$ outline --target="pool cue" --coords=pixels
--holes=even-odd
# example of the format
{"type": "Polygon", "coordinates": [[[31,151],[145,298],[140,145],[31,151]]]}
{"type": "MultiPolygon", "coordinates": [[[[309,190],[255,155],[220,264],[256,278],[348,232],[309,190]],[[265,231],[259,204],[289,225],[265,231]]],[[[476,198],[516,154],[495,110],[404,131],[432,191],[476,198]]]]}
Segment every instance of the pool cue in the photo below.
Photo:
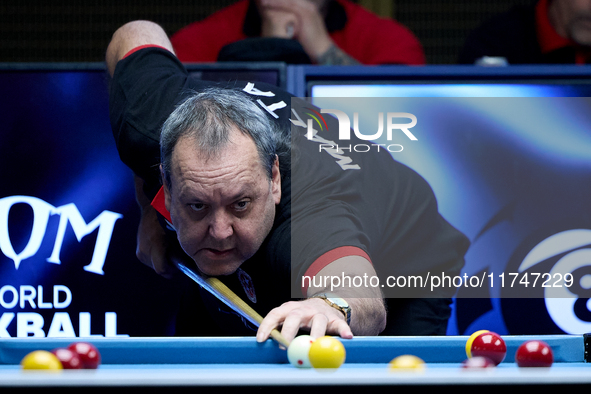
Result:
{"type": "MultiPolygon", "coordinates": [[[[193,269],[189,267],[183,262],[176,258],[171,258],[175,266],[182,272],[233,310],[238,313],[256,326],[259,327],[264,318],[259,314],[216,277],[207,277],[205,278],[193,269]]],[[[289,347],[289,343],[277,329],[272,329],[270,336],[287,349],[289,347]]]]}

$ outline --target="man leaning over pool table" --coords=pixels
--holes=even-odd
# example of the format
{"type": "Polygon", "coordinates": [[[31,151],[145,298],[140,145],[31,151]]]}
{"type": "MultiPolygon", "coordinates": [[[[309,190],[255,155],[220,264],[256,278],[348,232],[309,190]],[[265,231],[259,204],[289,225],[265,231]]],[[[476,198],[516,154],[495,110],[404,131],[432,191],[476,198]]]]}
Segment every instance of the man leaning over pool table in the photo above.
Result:
{"type": "MultiPolygon", "coordinates": [[[[317,281],[302,283],[302,277],[365,277],[419,274],[435,269],[453,275],[459,274],[469,241],[440,216],[432,189],[416,172],[393,160],[388,151],[374,154],[350,152],[354,166],[344,167],[330,154],[318,154],[318,142],[297,136],[305,134],[307,105],[291,104],[291,96],[277,88],[259,83],[233,81],[221,85],[192,79],[176,57],[164,29],[149,21],[134,21],[116,30],[106,52],[107,69],[112,77],[110,88],[110,118],[120,157],[135,173],[137,199],[142,211],[138,232],[137,258],[163,276],[172,277],[171,253],[194,263],[203,274],[218,277],[265,318],[257,330],[238,318],[208,293],[195,285],[182,303],[177,322],[177,335],[253,335],[260,341],[266,340],[273,328],[278,328],[289,342],[301,329],[316,337],[328,334],[351,338],[355,335],[445,335],[453,288],[418,298],[384,298],[379,287],[346,285],[331,289],[331,283],[317,281]],[[302,290],[301,298],[292,299],[291,286],[302,290]]],[[[336,119],[326,116],[329,129],[338,130],[336,119]]]]}

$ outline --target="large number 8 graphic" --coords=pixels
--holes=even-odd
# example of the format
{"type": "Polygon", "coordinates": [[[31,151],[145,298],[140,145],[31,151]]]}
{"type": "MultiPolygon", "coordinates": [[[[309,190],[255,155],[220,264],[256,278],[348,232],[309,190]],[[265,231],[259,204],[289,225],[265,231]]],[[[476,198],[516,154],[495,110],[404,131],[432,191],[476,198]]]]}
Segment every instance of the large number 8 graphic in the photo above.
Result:
{"type": "Polygon", "coordinates": [[[544,297],[547,310],[554,323],[563,331],[570,334],[580,334],[591,332],[591,230],[585,229],[574,229],[555,234],[547,238],[534,247],[526,256],[518,269],[520,273],[525,271],[539,263],[552,257],[567,253],[558,260],[549,273],[552,279],[550,287],[544,287],[544,297]],[[565,280],[565,275],[570,273],[574,276],[574,281],[570,287],[565,280]]]}

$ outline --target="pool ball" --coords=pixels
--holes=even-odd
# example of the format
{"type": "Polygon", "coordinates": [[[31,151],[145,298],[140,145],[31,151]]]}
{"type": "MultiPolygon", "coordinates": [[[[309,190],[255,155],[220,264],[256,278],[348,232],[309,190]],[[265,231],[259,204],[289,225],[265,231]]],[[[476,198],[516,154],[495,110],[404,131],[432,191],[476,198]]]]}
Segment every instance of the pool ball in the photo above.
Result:
{"type": "Polygon", "coordinates": [[[345,349],[341,341],[331,336],[325,336],[315,339],[310,346],[309,354],[308,352],[310,364],[315,368],[339,368],[344,363],[346,355],[345,349]]]}
{"type": "Polygon", "coordinates": [[[87,369],[97,369],[101,362],[101,358],[100,354],[95,346],[89,343],[85,342],[76,342],[69,345],[68,349],[78,354],[79,357],[82,363],[82,368],[87,369]]]}
{"type": "Polygon", "coordinates": [[[497,365],[503,361],[506,355],[506,345],[501,336],[493,332],[488,331],[480,334],[473,339],[468,356],[469,358],[478,356],[487,357],[497,365]]]}
{"type": "Polygon", "coordinates": [[[550,367],[553,363],[553,352],[549,345],[543,341],[537,340],[530,340],[532,341],[527,341],[520,345],[515,355],[515,361],[519,367],[550,367]]]}
{"type": "Polygon", "coordinates": [[[52,353],[48,351],[42,350],[38,350],[30,353],[25,356],[21,361],[21,365],[24,370],[43,370],[58,371],[63,369],[62,365],[58,358],[52,353]]]}
{"type": "Polygon", "coordinates": [[[414,372],[421,372],[425,370],[425,365],[424,361],[420,358],[416,356],[412,355],[402,355],[395,358],[389,363],[389,367],[391,371],[414,372]]]}
{"type": "Polygon", "coordinates": [[[481,334],[486,332],[490,332],[487,330],[479,330],[470,335],[470,336],[467,341],[465,347],[467,357],[470,358],[472,357],[471,350],[472,344],[475,338],[481,334]]]}
{"type": "Polygon", "coordinates": [[[53,350],[52,349],[52,353],[59,359],[64,369],[82,369],[83,367],[82,362],[78,354],[69,349],[63,348],[58,348],[53,350]]]}
{"type": "Polygon", "coordinates": [[[486,357],[473,357],[465,360],[462,364],[462,369],[483,369],[492,368],[496,367],[496,364],[492,361],[486,357]]]}
{"type": "Polygon", "coordinates": [[[288,348],[287,353],[288,359],[291,364],[296,367],[303,368],[311,368],[312,366],[309,359],[309,352],[311,345],[313,342],[313,338],[308,335],[302,335],[293,339],[288,348]]]}

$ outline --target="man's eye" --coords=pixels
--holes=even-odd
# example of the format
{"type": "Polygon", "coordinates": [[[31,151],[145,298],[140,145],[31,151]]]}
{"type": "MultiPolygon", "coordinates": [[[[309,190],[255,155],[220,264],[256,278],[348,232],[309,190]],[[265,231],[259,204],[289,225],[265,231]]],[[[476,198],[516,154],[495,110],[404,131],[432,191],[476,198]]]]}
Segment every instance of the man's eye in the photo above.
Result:
{"type": "Polygon", "coordinates": [[[190,204],[191,209],[197,212],[199,212],[205,209],[205,205],[201,203],[197,203],[193,204],[190,204]]]}
{"type": "Polygon", "coordinates": [[[234,208],[237,210],[241,211],[247,209],[248,206],[250,202],[245,200],[246,201],[239,201],[234,204],[234,208]]]}

